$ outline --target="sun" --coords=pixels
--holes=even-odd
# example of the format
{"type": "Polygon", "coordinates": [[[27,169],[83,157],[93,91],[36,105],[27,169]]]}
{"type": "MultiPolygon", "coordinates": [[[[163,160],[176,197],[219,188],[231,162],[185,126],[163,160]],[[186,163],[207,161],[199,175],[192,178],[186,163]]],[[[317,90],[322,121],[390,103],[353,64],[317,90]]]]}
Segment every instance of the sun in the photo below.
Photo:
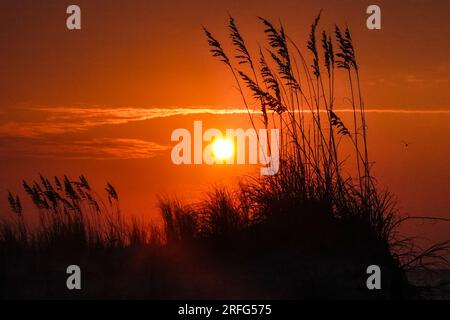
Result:
{"type": "Polygon", "coordinates": [[[234,152],[234,146],[232,142],[230,140],[226,139],[217,139],[213,144],[213,151],[214,157],[215,157],[221,160],[225,160],[230,158],[233,156],[234,152]]]}

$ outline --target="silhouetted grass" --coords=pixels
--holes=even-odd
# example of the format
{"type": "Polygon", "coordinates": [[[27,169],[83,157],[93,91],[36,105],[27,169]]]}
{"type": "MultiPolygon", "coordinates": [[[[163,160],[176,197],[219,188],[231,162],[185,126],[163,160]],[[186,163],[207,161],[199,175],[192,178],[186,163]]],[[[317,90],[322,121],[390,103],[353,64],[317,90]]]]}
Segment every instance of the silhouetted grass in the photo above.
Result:
{"type": "Polygon", "coordinates": [[[234,19],[229,17],[230,36],[235,55],[227,54],[222,44],[204,27],[213,56],[219,58],[231,71],[248,112],[253,128],[259,113],[265,128],[280,128],[280,171],[276,175],[242,180],[237,189],[218,187],[207,193],[199,203],[186,204],[177,199],[159,199],[163,223],[161,228],[135,220],[125,219],[120,210],[118,193],[110,183],[106,187],[106,201],[93,190],[84,175],[73,181],[67,177],[50,179],[42,176],[36,181],[23,183],[24,189],[37,209],[39,218],[35,227],[25,220],[20,197],[11,193],[7,196],[14,216],[0,224],[0,297],[66,297],[105,298],[109,297],[178,298],[422,298],[430,289],[413,286],[407,278],[407,272],[449,267],[445,257],[449,243],[441,243],[424,250],[418,248],[412,239],[401,236],[398,226],[408,220],[399,216],[393,196],[380,190],[371,174],[364,107],[359,78],[360,69],[349,29],[335,26],[333,33],[325,30],[319,33],[320,14],[312,23],[305,53],[287,34],[283,26],[276,26],[264,18],[259,18],[267,39],[267,47],[261,46],[255,59],[234,19]],[[345,123],[334,110],[336,72],[345,72],[353,113],[352,124],[345,123]],[[79,263],[87,273],[87,286],[82,293],[68,292],[63,285],[65,265],[79,263]],[[382,291],[369,291],[366,287],[366,267],[374,263],[382,268],[382,291]],[[341,148],[346,139],[353,147],[354,174],[350,174],[341,148]],[[54,269],[62,278],[53,280],[54,269]],[[15,280],[23,282],[23,288],[14,285],[15,280]],[[260,112],[256,114],[251,107],[256,104],[260,112]],[[246,88],[255,101],[251,104],[246,88]]]}
{"type": "Polygon", "coordinates": [[[8,199],[14,216],[7,221],[3,221],[1,225],[3,231],[0,234],[0,239],[4,245],[16,244],[26,248],[45,248],[57,246],[63,248],[119,248],[139,244],[149,243],[149,239],[155,238],[150,234],[156,230],[144,225],[136,219],[126,222],[120,211],[118,195],[114,187],[108,183],[105,189],[107,201],[103,200],[96,192],[92,190],[86,178],[82,175],[76,180],[70,180],[66,175],[61,179],[55,176],[53,181],[41,175],[39,180],[31,183],[23,182],[24,191],[27,193],[37,210],[38,218],[38,224],[27,223],[22,212],[21,202],[18,196],[13,197],[10,192],[8,199]]]}
{"type": "MultiPolygon", "coordinates": [[[[230,36],[236,52],[235,61],[224,50],[222,44],[205,28],[213,56],[227,57],[225,64],[241,79],[235,78],[246,106],[250,105],[242,88],[246,87],[261,106],[263,122],[266,128],[279,128],[282,136],[280,141],[281,167],[277,175],[260,179],[249,184],[242,190],[250,201],[251,215],[257,221],[292,220],[293,225],[286,224],[286,229],[279,232],[305,232],[309,242],[314,242],[314,232],[325,232],[327,226],[339,225],[355,242],[359,242],[371,254],[370,259],[384,265],[396,275],[392,280],[405,289],[409,288],[405,274],[412,262],[416,268],[422,268],[428,264],[420,259],[431,260],[430,264],[441,262],[440,267],[448,268],[448,262],[445,258],[449,242],[440,243],[418,254],[411,239],[403,238],[398,231],[399,225],[404,221],[397,212],[395,201],[390,193],[379,189],[372,175],[368,149],[365,109],[360,82],[360,71],[350,30],[335,25],[334,36],[323,29],[322,34],[321,49],[316,37],[321,16],[320,12],[311,26],[306,53],[289,37],[281,24],[277,27],[266,19],[260,17],[267,39],[267,47],[259,50],[260,72],[255,72],[252,56],[245,44],[234,19],[230,17],[230,36]],[[341,70],[347,74],[349,99],[353,110],[353,123],[348,127],[334,110],[335,96],[335,73],[341,70]],[[348,171],[340,143],[346,139],[352,144],[356,171],[355,175],[343,174],[348,171]],[[269,111],[275,120],[268,124],[269,111]],[[311,113],[311,119],[305,119],[305,112],[311,113]],[[301,224],[295,224],[300,215],[301,224]],[[308,53],[312,62],[308,63],[308,53]]],[[[339,238],[334,239],[336,247],[347,245],[351,253],[352,245],[339,238]]],[[[356,256],[362,253],[352,252],[356,256]]]]}

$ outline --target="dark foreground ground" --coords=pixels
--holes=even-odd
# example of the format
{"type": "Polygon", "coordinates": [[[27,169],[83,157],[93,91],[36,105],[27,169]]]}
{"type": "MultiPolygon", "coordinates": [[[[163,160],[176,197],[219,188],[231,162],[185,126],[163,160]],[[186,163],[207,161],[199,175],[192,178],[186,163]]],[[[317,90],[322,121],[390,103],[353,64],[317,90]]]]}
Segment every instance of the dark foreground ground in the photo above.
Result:
{"type": "Polygon", "coordinates": [[[365,285],[367,276],[362,261],[348,260],[337,255],[325,257],[320,255],[306,259],[300,252],[292,250],[255,257],[250,251],[245,258],[232,252],[227,255],[227,259],[199,253],[180,252],[161,255],[145,248],[136,248],[114,253],[79,253],[66,257],[59,257],[57,253],[39,257],[16,257],[2,263],[0,296],[4,299],[15,298],[99,298],[180,299],[287,299],[330,298],[334,299],[357,298],[395,298],[402,294],[393,287],[391,271],[384,275],[382,291],[369,291],[365,285]],[[78,264],[82,271],[82,290],[70,291],[66,289],[66,267],[72,264],[78,264]]]}
{"type": "MultiPolygon", "coordinates": [[[[286,226],[259,226],[242,233],[235,233],[232,238],[219,238],[157,246],[138,246],[108,249],[58,246],[38,250],[3,248],[0,257],[0,299],[26,298],[53,299],[109,299],[322,299],[399,299],[420,298],[418,291],[412,288],[403,272],[392,259],[387,249],[372,245],[370,240],[364,234],[348,233],[344,227],[326,228],[321,220],[322,232],[299,233],[286,226]],[[379,265],[382,271],[382,290],[368,290],[366,286],[366,267],[373,264],[379,265]],[[82,290],[71,290],[66,289],[66,268],[70,265],[79,265],[82,272],[82,290]]],[[[450,272],[442,272],[437,275],[415,274],[411,277],[417,284],[450,279],[450,272]]],[[[441,295],[432,298],[449,298],[441,295]]]]}

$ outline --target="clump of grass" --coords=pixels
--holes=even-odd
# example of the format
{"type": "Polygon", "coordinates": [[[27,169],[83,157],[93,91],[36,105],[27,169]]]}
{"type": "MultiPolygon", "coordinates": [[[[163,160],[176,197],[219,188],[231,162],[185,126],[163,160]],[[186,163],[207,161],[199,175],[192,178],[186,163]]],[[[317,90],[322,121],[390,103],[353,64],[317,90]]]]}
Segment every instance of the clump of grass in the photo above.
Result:
{"type": "Polygon", "coordinates": [[[189,243],[195,240],[210,240],[214,239],[218,241],[225,242],[229,240],[240,231],[249,226],[251,222],[249,215],[249,211],[244,202],[249,199],[240,198],[240,193],[232,193],[224,187],[215,187],[210,192],[206,193],[204,199],[198,203],[189,205],[183,204],[179,199],[160,199],[159,204],[163,219],[165,234],[168,243],[179,242],[185,242],[189,243]]]}
{"type": "Polygon", "coordinates": [[[364,108],[359,79],[359,70],[352,38],[348,27],[343,32],[339,26],[335,27],[334,37],[323,29],[321,45],[317,40],[317,33],[321,16],[319,14],[313,22],[306,47],[312,59],[312,64],[308,64],[306,54],[288,36],[283,26],[277,27],[266,19],[260,17],[267,39],[267,47],[260,50],[260,69],[255,71],[254,60],[237,27],[234,19],[230,17],[230,36],[236,51],[236,64],[225,51],[219,41],[205,28],[213,56],[218,57],[241,79],[235,78],[242,96],[246,96],[242,89],[246,87],[261,105],[264,125],[281,129],[282,135],[280,149],[282,167],[280,174],[262,181],[264,189],[291,195],[298,201],[319,201],[329,205],[337,216],[370,216],[370,222],[379,235],[383,234],[383,227],[378,224],[383,218],[373,216],[378,214],[379,210],[374,209],[367,215],[360,212],[380,205],[374,179],[371,175],[367,148],[366,125],[364,115],[364,108]],[[348,74],[349,88],[353,110],[353,133],[338,115],[334,109],[335,75],[336,69],[342,69],[348,74]],[[355,161],[358,169],[355,177],[343,175],[340,145],[340,139],[348,139],[354,147],[355,161]],[[273,112],[273,118],[278,117],[277,121],[267,122],[267,112],[273,112]],[[312,118],[307,122],[304,117],[308,112],[312,118]],[[247,73],[244,66],[248,66],[251,72],[247,73]],[[324,120],[323,113],[327,116],[324,120]]]}
{"type": "Polygon", "coordinates": [[[3,243],[7,243],[9,247],[15,248],[20,247],[27,243],[29,237],[28,230],[25,223],[23,216],[22,210],[22,204],[20,198],[16,195],[14,196],[10,191],[8,194],[8,201],[11,209],[13,213],[13,217],[11,219],[0,221],[0,241],[3,243]]]}
{"type": "Polygon", "coordinates": [[[321,30],[321,43],[317,40],[321,17],[320,13],[312,23],[305,51],[290,38],[281,24],[277,27],[266,19],[260,17],[267,40],[267,46],[259,45],[259,69],[255,71],[251,50],[246,46],[233,18],[229,17],[231,44],[236,52],[234,59],[224,50],[224,46],[205,28],[213,56],[227,57],[224,62],[232,72],[245,105],[248,106],[246,90],[255,98],[255,103],[260,105],[264,126],[268,128],[277,128],[281,131],[280,148],[280,170],[278,175],[254,180],[242,189],[250,202],[252,221],[261,221],[275,215],[291,214],[284,217],[292,218],[292,214],[306,216],[313,211],[317,215],[321,214],[345,224],[349,231],[362,236],[356,240],[364,241],[399,273],[404,275],[412,265],[421,268],[428,265],[422,261],[430,259],[448,264],[444,257],[449,247],[447,242],[432,247],[420,253],[412,249],[410,239],[399,236],[398,227],[404,221],[397,212],[396,203],[389,192],[380,191],[375,179],[371,174],[371,163],[369,158],[364,101],[360,81],[360,71],[350,30],[336,25],[333,31],[321,30]],[[353,112],[352,123],[347,125],[339,116],[335,107],[335,76],[340,71],[347,75],[347,87],[353,112]],[[353,174],[343,174],[348,171],[341,144],[346,140],[353,146],[352,152],[356,170],[353,174]],[[319,210],[311,210],[312,206],[319,210]]]}
{"type": "Polygon", "coordinates": [[[208,238],[217,237],[224,239],[225,241],[244,228],[249,224],[248,218],[242,210],[238,199],[227,190],[224,188],[215,188],[214,190],[207,194],[200,207],[201,227],[201,231],[204,237],[208,238]]]}
{"type": "Polygon", "coordinates": [[[10,192],[8,198],[14,217],[1,223],[0,240],[1,244],[10,246],[15,243],[24,247],[45,249],[53,247],[70,248],[122,248],[130,245],[147,244],[153,240],[157,242],[157,229],[148,227],[136,219],[128,221],[121,214],[118,194],[114,186],[108,183],[105,189],[108,201],[106,203],[91,187],[87,179],[83,175],[73,181],[67,176],[55,177],[51,180],[41,175],[38,180],[30,182],[23,181],[24,190],[37,210],[38,218],[37,226],[27,223],[22,211],[22,202],[18,195],[13,196],[10,192]]]}
{"type": "Polygon", "coordinates": [[[190,242],[194,239],[198,232],[198,218],[193,209],[189,206],[183,205],[178,199],[160,199],[159,204],[163,221],[166,241],[169,245],[175,242],[190,242]]]}

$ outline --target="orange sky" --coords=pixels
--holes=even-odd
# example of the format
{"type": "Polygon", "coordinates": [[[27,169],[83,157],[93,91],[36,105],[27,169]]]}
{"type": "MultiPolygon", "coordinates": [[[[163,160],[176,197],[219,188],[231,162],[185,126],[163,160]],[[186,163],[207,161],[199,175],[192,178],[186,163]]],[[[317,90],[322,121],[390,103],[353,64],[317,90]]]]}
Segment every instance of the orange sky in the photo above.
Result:
{"type": "Polygon", "coordinates": [[[82,32],[70,32],[65,27],[66,7],[74,1],[19,1],[7,0],[0,3],[1,30],[0,37],[2,48],[0,55],[0,105],[2,109],[13,108],[19,104],[68,105],[91,105],[162,107],[166,106],[235,105],[241,102],[234,92],[230,75],[213,60],[209,58],[208,48],[200,26],[205,25],[223,39],[228,11],[234,15],[242,31],[249,39],[262,40],[261,27],[255,16],[263,16],[274,21],[281,19],[287,30],[300,44],[305,43],[309,26],[319,10],[323,9],[323,25],[332,27],[333,23],[349,24],[356,42],[360,63],[363,67],[366,104],[376,107],[433,108],[449,108],[449,95],[450,63],[448,59],[450,31],[450,2],[446,0],[428,1],[377,1],[382,10],[382,31],[370,31],[365,26],[366,15],[365,10],[371,1],[346,0],[332,1],[300,1],[296,0],[240,1],[193,0],[187,1],[117,0],[75,1],[82,9],[82,32]]]}
{"type": "MultiPolygon", "coordinates": [[[[208,116],[193,109],[239,109],[243,107],[231,77],[225,68],[210,56],[201,25],[206,25],[218,38],[226,40],[227,11],[232,14],[253,50],[263,40],[262,29],[255,16],[262,16],[274,21],[281,19],[288,33],[303,47],[312,20],[323,8],[323,28],[331,30],[334,23],[348,24],[352,31],[362,72],[362,84],[367,108],[388,111],[369,114],[370,135],[377,172],[384,185],[389,186],[398,196],[403,209],[411,213],[447,215],[450,204],[445,190],[450,176],[448,142],[450,113],[450,63],[449,59],[450,39],[450,1],[377,1],[382,11],[382,31],[370,31],[365,26],[365,9],[373,1],[289,1],[285,0],[253,1],[173,1],[126,0],[66,1],[18,1],[8,0],[0,2],[0,156],[2,160],[0,194],[5,194],[7,189],[20,190],[20,180],[32,178],[39,174],[85,174],[98,184],[111,180],[122,194],[123,204],[129,211],[154,212],[154,198],[157,193],[178,193],[188,198],[212,184],[226,181],[235,182],[240,175],[254,171],[254,167],[174,167],[170,161],[170,134],[173,129],[191,126],[194,119],[204,119],[209,127],[248,127],[245,115],[225,115],[213,110],[208,116]],[[82,31],[68,31],[65,26],[66,6],[77,3],[82,9],[82,31]],[[403,148],[402,139],[412,142],[408,151],[403,148]]],[[[347,107],[342,96],[337,102],[338,107],[347,107]]],[[[0,201],[0,210],[6,206],[0,201]]]]}

